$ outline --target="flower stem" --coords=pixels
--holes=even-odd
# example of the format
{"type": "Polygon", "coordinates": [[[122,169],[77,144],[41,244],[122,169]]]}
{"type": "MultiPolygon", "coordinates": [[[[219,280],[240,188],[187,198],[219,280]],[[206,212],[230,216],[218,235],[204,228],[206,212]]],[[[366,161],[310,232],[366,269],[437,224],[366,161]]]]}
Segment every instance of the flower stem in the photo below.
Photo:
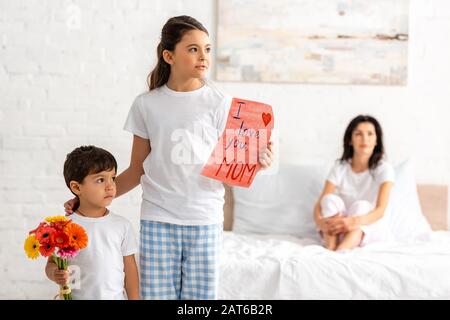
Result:
{"type": "MultiPolygon", "coordinates": [[[[54,260],[57,265],[59,270],[67,270],[68,268],[68,263],[67,259],[62,258],[55,256],[54,255],[54,260]]],[[[67,293],[64,293],[63,296],[64,300],[72,300],[72,296],[71,292],[67,293]]],[[[60,287],[60,291],[65,291],[70,290],[70,288],[68,284],[67,284],[60,287]]]]}

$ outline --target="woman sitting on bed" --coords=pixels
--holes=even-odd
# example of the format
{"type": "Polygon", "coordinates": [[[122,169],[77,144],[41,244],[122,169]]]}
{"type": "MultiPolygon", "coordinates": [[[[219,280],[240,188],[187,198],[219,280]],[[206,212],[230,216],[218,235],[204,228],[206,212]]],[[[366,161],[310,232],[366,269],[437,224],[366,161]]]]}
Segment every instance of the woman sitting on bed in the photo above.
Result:
{"type": "Polygon", "coordinates": [[[360,115],[351,121],[345,132],[343,142],[344,150],[342,156],[330,171],[323,190],[314,210],[314,218],[326,248],[333,250],[349,249],[377,241],[388,239],[389,229],[383,216],[388,203],[389,196],[394,180],[394,171],[391,165],[383,160],[384,151],[381,127],[377,120],[370,116],[360,115]]]}

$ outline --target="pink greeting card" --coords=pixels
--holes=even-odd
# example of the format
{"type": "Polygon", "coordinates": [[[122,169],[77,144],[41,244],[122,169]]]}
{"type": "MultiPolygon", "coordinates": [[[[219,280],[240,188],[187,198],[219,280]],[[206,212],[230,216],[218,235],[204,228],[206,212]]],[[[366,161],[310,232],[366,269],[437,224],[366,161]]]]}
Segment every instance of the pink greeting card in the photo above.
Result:
{"type": "Polygon", "coordinates": [[[234,186],[249,187],[258,171],[261,167],[258,161],[258,155],[260,150],[269,143],[274,123],[273,111],[271,106],[263,103],[241,99],[233,98],[225,129],[210,157],[201,174],[207,177],[213,178],[234,186]]]}

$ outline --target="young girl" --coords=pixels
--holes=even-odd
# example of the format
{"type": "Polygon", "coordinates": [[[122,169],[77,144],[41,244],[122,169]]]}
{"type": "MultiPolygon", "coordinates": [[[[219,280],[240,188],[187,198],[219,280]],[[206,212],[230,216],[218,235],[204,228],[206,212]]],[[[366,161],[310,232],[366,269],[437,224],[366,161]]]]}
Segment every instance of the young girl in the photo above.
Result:
{"type": "MultiPolygon", "coordinates": [[[[143,199],[141,207],[140,254],[141,299],[216,299],[218,283],[218,259],[222,233],[224,194],[223,183],[205,177],[200,174],[225,127],[231,99],[214,89],[205,79],[210,63],[211,44],[207,29],[200,23],[189,15],[170,18],[162,29],[161,40],[157,48],[157,65],[148,77],[149,91],[137,97],[132,105],[124,128],[134,134],[130,166],[116,178],[117,196],[128,192],[140,183],[143,189],[143,199]]],[[[260,150],[259,161],[262,167],[270,166],[273,157],[270,145],[260,150]]],[[[65,204],[70,211],[72,201],[65,204]]]]}
{"type": "Polygon", "coordinates": [[[383,216],[388,203],[389,194],[394,181],[394,170],[388,163],[382,160],[384,153],[382,130],[377,120],[370,116],[359,115],[350,122],[344,134],[344,150],[339,162],[334,166],[329,174],[321,195],[315,207],[314,218],[321,235],[324,241],[325,247],[331,250],[339,250],[348,249],[373,242],[389,239],[388,227],[383,216]]]}

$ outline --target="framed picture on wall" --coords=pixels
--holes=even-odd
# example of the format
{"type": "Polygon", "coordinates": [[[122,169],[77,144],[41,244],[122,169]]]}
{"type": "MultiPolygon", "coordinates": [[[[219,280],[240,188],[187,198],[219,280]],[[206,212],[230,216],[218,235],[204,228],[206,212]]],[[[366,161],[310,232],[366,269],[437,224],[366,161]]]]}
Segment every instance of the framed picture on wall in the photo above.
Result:
{"type": "Polygon", "coordinates": [[[408,27],[409,0],[278,0],[218,0],[218,13],[216,79],[222,81],[265,82],[290,82],[320,84],[362,84],[385,85],[405,85],[407,81],[408,27]]]}

